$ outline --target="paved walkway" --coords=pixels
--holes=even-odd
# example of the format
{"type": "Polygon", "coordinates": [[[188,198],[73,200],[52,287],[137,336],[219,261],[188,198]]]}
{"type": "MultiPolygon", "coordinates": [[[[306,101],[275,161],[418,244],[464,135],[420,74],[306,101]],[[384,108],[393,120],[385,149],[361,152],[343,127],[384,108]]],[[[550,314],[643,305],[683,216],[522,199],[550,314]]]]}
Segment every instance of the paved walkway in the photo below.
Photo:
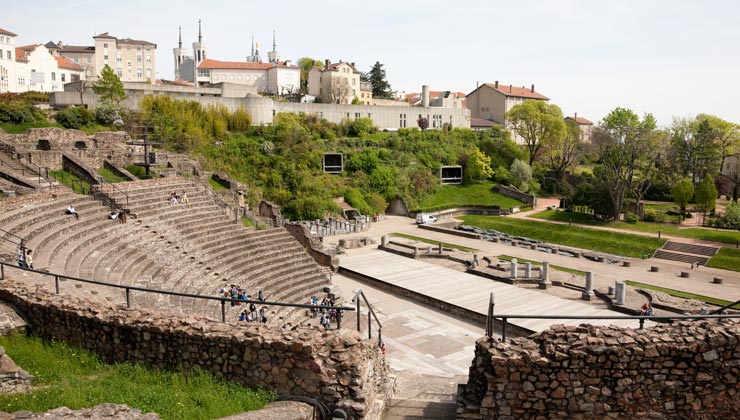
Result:
{"type": "MultiPolygon", "coordinates": [[[[487,314],[490,294],[493,291],[495,298],[495,312],[501,314],[599,316],[611,316],[620,315],[612,311],[601,309],[589,304],[565,299],[532,289],[522,288],[420,261],[377,250],[370,250],[369,252],[340,258],[340,266],[387,283],[479,313],[483,315],[487,314]]],[[[511,323],[535,332],[546,330],[553,322],[569,325],[579,325],[585,321],[578,320],[511,319],[511,323]]],[[[615,325],[636,328],[640,325],[631,320],[595,320],[587,322],[597,325],[615,325]]]]}

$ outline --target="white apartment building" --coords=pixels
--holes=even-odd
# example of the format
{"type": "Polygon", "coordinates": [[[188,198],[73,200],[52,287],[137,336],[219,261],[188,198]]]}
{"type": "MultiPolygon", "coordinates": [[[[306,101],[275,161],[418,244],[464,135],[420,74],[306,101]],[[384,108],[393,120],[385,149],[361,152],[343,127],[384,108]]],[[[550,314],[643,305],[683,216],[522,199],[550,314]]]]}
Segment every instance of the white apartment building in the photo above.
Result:
{"type": "Polygon", "coordinates": [[[15,35],[9,35],[8,31],[0,30],[4,34],[0,35],[0,49],[3,53],[3,58],[0,62],[0,92],[12,92],[19,93],[28,91],[51,92],[64,90],[63,84],[76,81],[84,78],[84,71],[82,67],[63,57],[52,55],[44,45],[34,44],[18,47],[13,47],[13,39],[15,35]],[[12,59],[8,60],[8,52],[12,52],[12,59]]]}
{"type": "Polygon", "coordinates": [[[156,50],[156,44],[147,41],[135,40],[129,38],[121,39],[112,36],[106,33],[94,36],[95,46],[94,74],[99,74],[106,65],[110,66],[123,82],[143,82],[152,83],[156,78],[155,54],[156,50]]]}
{"type": "Polygon", "coordinates": [[[356,96],[360,100],[361,94],[360,73],[355,67],[354,63],[343,62],[341,60],[337,63],[332,63],[326,58],[324,67],[315,67],[310,70],[308,76],[308,94],[316,97],[320,97],[324,103],[345,104],[351,103],[356,96]]]}
{"type": "Polygon", "coordinates": [[[17,82],[15,68],[16,68],[15,59],[15,40],[16,34],[0,28],[0,93],[11,92],[15,92],[15,86],[17,82]]]}
{"type": "Polygon", "coordinates": [[[251,92],[272,95],[281,95],[298,92],[300,85],[300,70],[298,66],[291,65],[290,62],[270,63],[234,62],[206,59],[197,65],[197,84],[201,86],[219,83],[232,83],[248,86],[251,92]]]}

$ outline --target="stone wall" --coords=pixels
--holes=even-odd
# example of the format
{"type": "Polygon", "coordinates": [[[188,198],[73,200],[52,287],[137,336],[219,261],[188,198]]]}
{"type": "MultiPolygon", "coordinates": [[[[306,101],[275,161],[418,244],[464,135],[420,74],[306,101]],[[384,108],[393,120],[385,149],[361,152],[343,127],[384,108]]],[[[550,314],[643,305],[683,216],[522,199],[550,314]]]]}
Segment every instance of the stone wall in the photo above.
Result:
{"type": "Polygon", "coordinates": [[[271,328],[263,325],[225,324],[202,317],[187,316],[176,312],[160,312],[144,309],[128,309],[123,306],[109,307],[74,297],[51,294],[41,289],[31,289],[7,277],[0,286],[0,299],[14,305],[28,323],[28,331],[46,338],[65,341],[100,354],[108,362],[124,362],[141,363],[158,368],[177,369],[190,369],[197,366],[211,372],[216,376],[250,387],[262,387],[282,393],[305,396],[320,400],[332,408],[343,408],[353,418],[365,418],[376,398],[385,398],[388,387],[388,366],[376,345],[360,338],[357,332],[348,330],[330,331],[308,328],[295,331],[271,328]]]}
{"type": "Polygon", "coordinates": [[[497,419],[502,420],[525,419],[682,419],[740,419],[740,321],[701,320],[638,330],[583,325],[578,327],[554,326],[538,335],[502,343],[486,338],[478,340],[468,383],[459,396],[458,419],[497,419]]]}
{"type": "Polygon", "coordinates": [[[506,196],[523,202],[527,204],[532,207],[536,207],[536,196],[522,192],[514,188],[509,187],[498,184],[494,187],[494,191],[498,193],[506,196]]]}
{"type": "Polygon", "coordinates": [[[309,254],[319,265],[332,268],[338,266],[338,262],[337,258],[323,251],[320,238],[311,236],[306,227],[297,223],[287,223],[282,226],[306,249],[309,254]]]}

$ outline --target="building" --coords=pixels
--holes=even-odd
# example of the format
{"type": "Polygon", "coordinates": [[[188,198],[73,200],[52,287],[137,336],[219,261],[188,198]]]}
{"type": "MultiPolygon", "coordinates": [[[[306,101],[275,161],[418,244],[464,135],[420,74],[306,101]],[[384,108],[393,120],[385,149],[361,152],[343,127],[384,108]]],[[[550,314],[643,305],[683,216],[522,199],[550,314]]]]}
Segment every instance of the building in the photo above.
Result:
{"type": "Polygon", "coordinates": [[[32,91],[45,92],[63,91],[65,83],[76,81],[84,78],[84,68],[65,58],[52,55],[44,45],[33,44],[15,48],[15,65],[16,81],[15,88],[9,91],[18,92],[32,91]]]}
{"type": "Polygon", "coordinates": [[[106,32],[93,37],[94,45],[88,46],[65,45],[62,41],[55,42],[51,41],[44,45],[53,55],[63,57],[82,67],[87,78],[97,77],[106,65],[110,66],[123,82],[141,82],[152,83],[156,78],[156,44],[146,41],[127,38],[118,39],[106,32]]]}
{"type": "Polygon", "coordinates": [[[535,91],[534,83],[531,88],[521,87],[515,87],[512,85],[502,85],[497,81],[494,83],[485,83],[479,86],[473,91],[467,95],[466,107],[471,111],[471,118],[476,118],[489,120],[494,122],[507,128],[506,123],[505,115],[513,106],[521,103],[525,100],[538,100],[549,101],[549,98],[535,91]]]}
{"type": "Polygon", "coordinates": [[[360,80],[360,73],[355,67],[354,63],[343,62],[341,60],[337,63],[332,63],[326,58],[324,67],[315,67],[310,70],[308,76],[308,95],[320,98],[323,103],[344,104],[350,104],[356,96],[359,99],[361,87],[360,80]]]}
{"type": "Polygon", "coordinates": [[[564,118],[566,122],[573,121],[577,123],[580,129],[581,133],[581,141],[586,142],[591,142],[592,137],[593,123],[587,119],[578,116],[576,112],[573,117],[569,116],[564,118]]]}
{"type": "Polygon", "coordinates": [[[16,34],[1,28],[0,29],[0,93],[10,92],[14,92],[17,81],[16,74],[16,66],[15,62],[16,58],[15,49],[15,40],[16,34]]]}
{"type": "MultiPolygon", "coordinates": [[[[440,91],[429,91],[429,106],[434,107],[457,108],[463,109],[466,108],[466,94],[462,92],[440,91]]],[[[422,105],[422,92],[414,93],[409,93],[404,95],[404,100],[409,103],[410,106],[418,106],[422,105]]]]}
{"type": "Polygon", "coordinates": [[[373,105],[373,98],[372,85],[368,82],[360,82],[360,91],[359,100],[360,104],[365,105],[373,105]]]}

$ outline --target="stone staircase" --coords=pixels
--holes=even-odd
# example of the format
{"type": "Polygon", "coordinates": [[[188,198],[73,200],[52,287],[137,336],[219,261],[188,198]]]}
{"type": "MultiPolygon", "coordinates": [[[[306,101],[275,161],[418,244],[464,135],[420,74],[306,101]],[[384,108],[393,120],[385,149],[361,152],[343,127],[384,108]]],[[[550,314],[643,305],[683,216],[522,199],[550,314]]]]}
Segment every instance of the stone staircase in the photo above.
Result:
{"type": "MultiPolygon", "coordinates": [[[[116,190],[110,189],[105,192],[119,202],[124,193],[128,198],[131,216],[125,225],[108,218],[110,209],[88,196],[80,196],[68,191],[51,201],[23,205],[0,214],[0,223],[4,229],[26,238],[35,255],[35,267],[72,276],[146,288],[216,296],[223,285],[238,284],[254,296],[261,288],[269,300],[293,303],[306,303],[311,295],[317,294],[330,283],[328,276],[284,228],[254,231],[235,223],[232,216],[215,202],[210,191],[188,179],[174,178],[119,183],[116,190]],[[170,204],[168,198],[173,191],[187,191],[189,203],[170,204]],[[74,204],[81,216],[79,220],[63,213],[69,204],[74,204]]],[[[133,304],[207,315],[216,319],[221,319],[221,304],[192,298],[160,295],[135,291],[130,294],[133,304]]],[[[296,312],[286,308],[271,308],[269,318],[278,322],[296,312]]],[[[228,318],[235,321],[242,306],[229,309],[228,318]]],[[[117,293],[122,300],[123,291],[117,293]]]]}
{"type": "Polygon", "coordinates": [[[705,265],[709,260],[713,256],[718,252],[719,248],[709,246],[683,243],[672,241],[667,241],[661,249],[656,250],[652,257],[656,258],[700,265],[705,265]]]}
{"type": "Polygon", "coordinates": [[[402,371],[398,373],[396,385],[396,393],[393,399],[386,404],[386,409],[383,416],[383,420],[422,420],[426,419],[437,420],[450,420],[455,419],[457,406],[457,392],[458,384],[466,381],[466,377],[458,377],[452,378],[423,375],[402,371]]]}
{"type": "Polygon", "coordinates": [[[48,180],[45,176],[45,174],[41,168],[32,168],[13,158],[12,155],[4,151],[0,151],[0,176],[4,178],[10,182],[23,188],[41,189],[59,185],[59,183],[53,180],[48,180]]]}

